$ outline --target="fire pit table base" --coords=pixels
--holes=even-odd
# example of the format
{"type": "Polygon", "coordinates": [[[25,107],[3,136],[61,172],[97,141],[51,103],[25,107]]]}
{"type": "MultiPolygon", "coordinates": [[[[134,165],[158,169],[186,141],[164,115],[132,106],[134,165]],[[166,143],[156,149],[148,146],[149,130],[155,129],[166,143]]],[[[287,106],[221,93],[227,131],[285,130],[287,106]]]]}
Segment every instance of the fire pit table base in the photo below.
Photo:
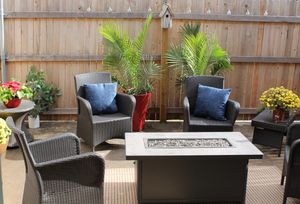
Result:
{"type": "Polygon", "coordinates": [[[222,203],[226,202],[239,203],[245,203],[246,186],[247,176],[247,169],[248,159],[226,159],[222,158],[206,159],[200,159],[164,159],[146,160],[138,161],[137,164],[138,204],[147,203],[187,203],[214,202],[218,202],[222,203]]]}
{"type": "Polygon", "coordinates": [[[139,204],[150,203],[201,203],[205,202],[222,203],[245,203],[246,188],[247,184],[248,159],[260,159],[264,155],[244,136],[238,132],[187,132],[167,133],[125,133],[126,160],[136,160],[137,198],[139,204]],[[222,147],[219,147],[220,143],[222,147]],[[197,148],[196,146],[202,146],[197,148]]]}

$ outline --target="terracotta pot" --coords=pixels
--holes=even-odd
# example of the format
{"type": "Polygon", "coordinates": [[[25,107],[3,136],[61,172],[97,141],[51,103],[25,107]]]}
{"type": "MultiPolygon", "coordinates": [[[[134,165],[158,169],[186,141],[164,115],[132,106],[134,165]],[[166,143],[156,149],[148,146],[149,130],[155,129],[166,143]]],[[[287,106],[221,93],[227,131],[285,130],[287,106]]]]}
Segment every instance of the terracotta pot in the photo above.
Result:
{"type": "Polygon", "coordinates": [[[8,108],[15,108],[19,106],[21,102],[21,99],[17,98],[15,98],[10,100],[6,103],[3,104],[8,108]]]}
{"type": "Polygon", "coordinates": [[[136,100],[136,105],[133,118],[133,131],[137,132],[143,130],[147,111],[148,105],[149,102],[151,97],[151,93],[145,93],[147,94],[134,95],[134,96],[136,100]]]}
{"type": "Polygon", "coordinates": [[[285,112],[283,109],[274,109],[273,112],[273,121],[275,122],[279,122],[284,120],[285,112]]]}
{"type": "Polygon", "coordinates": [[[0,144],[0,155],[1,155],[6,151],[8,143],[4,144],[0,144]]]}

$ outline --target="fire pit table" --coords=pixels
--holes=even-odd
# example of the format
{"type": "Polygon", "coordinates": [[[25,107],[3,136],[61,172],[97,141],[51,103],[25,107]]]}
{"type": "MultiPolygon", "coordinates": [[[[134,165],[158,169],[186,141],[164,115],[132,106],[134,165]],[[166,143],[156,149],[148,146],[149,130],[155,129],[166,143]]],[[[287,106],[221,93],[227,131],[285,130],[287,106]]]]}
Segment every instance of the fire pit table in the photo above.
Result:
{"type": "Polygon", "coordinates": [[[248,159],[261,159],[263,155],[248,139],[239,132],[172,132],[168,133],[165,132],[161,133],[125,133],[126,149],[126,160],[137,160],[136,165],[137,191],[138,203],[171,203],[182,202],[187,203],[212,202],[218,202],[222,203],[226,202],[245,203],[248,166],[248,159]]]}

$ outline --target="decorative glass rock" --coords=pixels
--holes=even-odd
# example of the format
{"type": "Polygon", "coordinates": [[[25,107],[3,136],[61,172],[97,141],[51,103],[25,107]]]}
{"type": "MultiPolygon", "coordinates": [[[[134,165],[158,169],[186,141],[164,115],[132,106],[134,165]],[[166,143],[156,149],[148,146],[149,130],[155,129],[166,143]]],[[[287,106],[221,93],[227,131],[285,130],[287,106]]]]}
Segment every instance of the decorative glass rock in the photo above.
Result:
{"type": "Polygon", "coordinates": [[[165,138],[167,139],[146,139],[145,142],[145,146],[148,148],[227,148],[232,147],[232,146],[227,139],[221,138],[206,138],[196,139],[190,138],[192,139],[169,139],[165,138]]]}

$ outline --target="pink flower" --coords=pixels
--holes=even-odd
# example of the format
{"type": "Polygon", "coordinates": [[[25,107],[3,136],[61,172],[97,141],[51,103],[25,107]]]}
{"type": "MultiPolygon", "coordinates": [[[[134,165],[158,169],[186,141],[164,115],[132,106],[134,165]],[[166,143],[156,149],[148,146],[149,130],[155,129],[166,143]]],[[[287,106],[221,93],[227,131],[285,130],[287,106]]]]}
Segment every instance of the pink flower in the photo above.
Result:
{"type": "Polygon", "coordinates": [[[10,88],[12,92],[15,92],[21,89],[21,83],[19,82],[13,81],[10,81],[6,82],[0,86],[7,88],[10,88]]]}

